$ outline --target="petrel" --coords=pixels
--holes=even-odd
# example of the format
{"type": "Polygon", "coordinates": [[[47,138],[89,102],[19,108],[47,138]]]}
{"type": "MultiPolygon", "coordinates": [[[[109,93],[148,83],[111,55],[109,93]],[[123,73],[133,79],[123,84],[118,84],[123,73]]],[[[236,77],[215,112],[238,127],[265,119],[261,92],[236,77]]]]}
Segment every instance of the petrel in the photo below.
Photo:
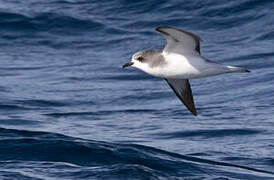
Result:
{"type": "Polygon", "coordinates": [[[191,87],[188,79],[202,78],[227,73],[234,73],[251,72],[244,68],[232,66],[228,66],[219,64],[207,59],[201,55],[200,50],[200,43],[202,40],[199,36],[191,32],[184,30],[179,29],[172,27],[162,26],[155,29],[159,32],[164,36],[166,40],[166,44],[163,50],[146,50],[140,51],[134,54],[130,62],[123,65],[123,68],[131,66],[139,69],[153,76],[159,77],[164,79],[172,89],[177,96],[181,101],[193,115],[197,116],[197,111],[194,102],[191,87]]]}

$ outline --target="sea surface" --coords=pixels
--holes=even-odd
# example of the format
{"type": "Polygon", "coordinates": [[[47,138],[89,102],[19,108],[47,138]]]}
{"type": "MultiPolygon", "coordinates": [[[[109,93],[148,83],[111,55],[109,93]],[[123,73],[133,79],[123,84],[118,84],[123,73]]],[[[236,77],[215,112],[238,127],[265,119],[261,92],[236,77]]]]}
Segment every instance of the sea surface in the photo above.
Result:
{"type": "Polygon", "coordinates": [[[116,0],[110,1],[78,0],[0,0],[0,180],[23,180],[36,179],[57,180],[92,179],[149,179],[226,180],[231,179],[274,180],[274,0],[226,0],[210,1],[202,0],[166,1],[160,0],[142,1],[116,0]],[[190,81],[198,113],[197,117],[193,116],[174,94],[165,81],[148,75],[134,68],[122,69],[121,65],[129,61],[133,53],[145,49],[162,49],[166,40],[154,29],[159,26],[172,26],[199,34],[204,40],[201,44],[201,54],[208,59],[220,63],[248,68],[252,73],[228,74],[190,81]]]}

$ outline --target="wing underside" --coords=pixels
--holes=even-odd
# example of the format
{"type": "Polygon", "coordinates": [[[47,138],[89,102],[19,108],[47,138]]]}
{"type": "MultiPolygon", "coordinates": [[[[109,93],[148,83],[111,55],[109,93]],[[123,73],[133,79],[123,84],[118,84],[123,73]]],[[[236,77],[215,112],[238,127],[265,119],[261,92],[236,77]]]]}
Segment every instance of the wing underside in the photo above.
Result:
{"type": "Polygon", "coordinates": [[[165,79],[174,92],[181,101],[193,115],[197,116],[197,112],[195,106],[192,93],[191,87],[188,79],[165,79]]]}

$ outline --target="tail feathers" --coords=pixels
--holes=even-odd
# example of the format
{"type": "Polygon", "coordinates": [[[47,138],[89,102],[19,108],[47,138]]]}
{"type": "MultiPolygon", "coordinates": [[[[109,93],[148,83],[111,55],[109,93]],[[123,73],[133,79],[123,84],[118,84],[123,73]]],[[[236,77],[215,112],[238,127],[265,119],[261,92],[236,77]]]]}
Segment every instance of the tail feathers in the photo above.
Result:
{"type": "Polygon", "coordinates": [[[252,72],[250,70],[243,68],[231,66],[225,66],[228,68],[229,72],[237,73],[248,72],[252,72]]]}

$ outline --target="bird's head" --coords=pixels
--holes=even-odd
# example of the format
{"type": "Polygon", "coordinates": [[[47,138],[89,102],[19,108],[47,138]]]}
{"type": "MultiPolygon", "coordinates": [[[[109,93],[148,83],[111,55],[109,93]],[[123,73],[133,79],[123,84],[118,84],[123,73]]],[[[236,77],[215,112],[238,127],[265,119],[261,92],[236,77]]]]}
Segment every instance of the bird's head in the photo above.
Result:
{"type": "Polygon", "coordinates": [[[155,67],[158,67],[164,64],[165,62],[163,56],[161,55],[162,51],[158,50],[143,50],[145,51],[140,51],[134,54],[130,62],[125,64],[122,66],[123,68],[128,67],[130,66],[135,67],[146,72],[155,67]]]}
{"type": "Polygon", "coordinates": [[[132,57],[132,58],[130,62],[123,65],[122,67],[125,68],[130,66],[135,67],[139,69],[141,69],[146,65],[147,65],[148,60],[149,62],[148,53],[147,55],[146,51],[142,51],[135,53],[132,57]]]}

